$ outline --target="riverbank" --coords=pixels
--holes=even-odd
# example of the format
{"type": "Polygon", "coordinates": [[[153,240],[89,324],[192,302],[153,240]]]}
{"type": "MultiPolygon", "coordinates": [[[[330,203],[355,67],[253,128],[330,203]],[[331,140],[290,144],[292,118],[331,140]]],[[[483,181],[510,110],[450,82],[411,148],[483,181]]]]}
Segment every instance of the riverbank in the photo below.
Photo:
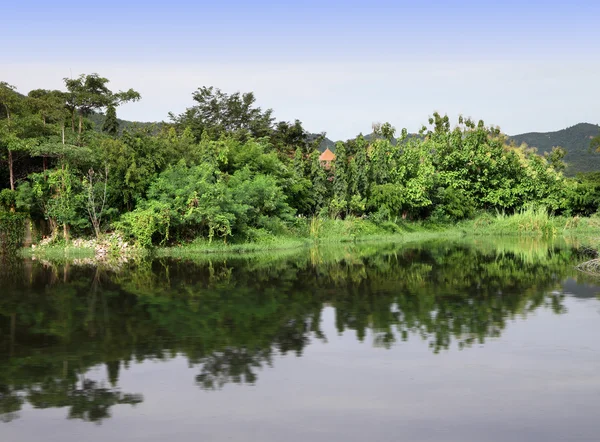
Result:
{"type": "Polygon", "coordinates": [[[82,259],[102,261],[124,261],[145,256],[184,258],[207,254],[214,255],[232,255],[266,253],[281,250],[289,250],[320,245],[373,242],[403,243],[438,238],[449,238],[492,236],[522,236],[548,238],[561,237],[583,237],[587,246],[596,247],[600,244],[600,217],[554,217],[539,209],[528,209],[513,215],[497,214],[484,214],[474,219],[452,224],[437,224],[430,222],[390,222],[379,224],[361,218],[348,218],[344,220],[318,219],[307,220],[306,228],[277,235],[265,233],[251,241],[237,243],[233,242],[211,241],[201,238],[191,242],[174,244],[147,249],[135,246],[116,234],[107,235],[99,240],[75,240],[68,243],[58,242],[36,245],[23,249],[22,254],[26,257],[50,260],[61,260],[82,259]]]}

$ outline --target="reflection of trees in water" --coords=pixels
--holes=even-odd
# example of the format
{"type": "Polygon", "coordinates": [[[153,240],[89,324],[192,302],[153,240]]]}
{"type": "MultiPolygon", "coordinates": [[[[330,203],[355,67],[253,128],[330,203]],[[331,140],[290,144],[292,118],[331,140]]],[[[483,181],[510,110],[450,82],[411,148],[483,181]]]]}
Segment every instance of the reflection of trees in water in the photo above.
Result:
{"type": "Polygon", "coordinates": [[[69,407],[68,418],[100,423],[103,419],[110,417],[110,407],[119,404],[127,404],[134,405],[142,402],[142,396],[137,394],[125,394],[90,379],[82,379],[81,382],[75,383],[54,379],[48,379],[30,389],[27,393],[27,400],[34,408],[56,408],[69,407]]]}
{"type": "Polygon", "coordinates": [[[244,348],[227,348],[221,351],[217,351],[205,357],[202,362],[201,371],[196,377],[196,381],[198,385],[205,389],[212,389],[219,388],[230,382],[238,383],[246,383],[253,384],[257,381],[256,369],[261,368],[263,364],[272,365],[272,348],[250,351],[244,348]]]}
{"type": "Polygon", "coordinates": [[[112,405],[141,403],[142,396],[121,393],[117,388],[120,366],[147,359],[167,359],[181,353],[199,368],[196,383],[206,389],[219,388],[228,382],[255,383],[261,367],[270,366],[276,354],[292,353],[300,356],[312,339],[326,339],[320,328],[323,305],[334,306],[337,331],[353,330],[361,341],[370,333],[376,346],[388,348],[395,342],[415,336],[427,340],[434,353],[450,347],[454,341],[461,348],[501,334],[510,319],[546,306],[558,314],[564,311],[560,294],[549,294],[564,277],[573,259],[570,249],[558,249],[524,256],[510,252],[497,253],[464,246],[430,245],[401,250],[376,245],[333,253],[321,251],[284,259],[192,263],[176,261],[148,262],[117,275],[95,269],[72,266],[68,268],[19,267],[16,277],[5,283],[7,294],[0,297],[0,414],[6,420],[16,417],[25,400],[37,408],[69,407],[68,417],[98,422],[109,416],[112,405]],[[90,368],[105,363],[110,387],[82,377],[90,368]]]}
{"type": "Polygon", "coordinates": [[[19,417],[18,411],[19,412],[24,402],[24,399],[18,391],[16,391],[11,387],[7,385],[0,385],[0,419],[4,422],[9,422],[19,417]]]}
{"type": "Polygon", "coordinates": [[[256,371],[264,366],[272,366],[273,356],[275,351],[282,355],[291,352],[301,357],[303,349],[311,342],[309,337],[312,333],[316,338],[323,339],[324,335],[319,329],[319,316],[314,317],[310,316],[301,320],[293,319],[283,323],[273,337],[271,344],[264,347],[251,348],[241,347],[229,347],[215,351],[199,359],[201,372],[196,378],[197,385],[205,389],[213,389],[220,388],[230,382],[241,384],[241,383],[254,384],[257,379],[256,371]]]}
{"type": "MultiPolygon", "coordinates": [[[[100,423],[104,419],[110,417],[110,408],[115,405],[122,404],[134,405],[143,402],[143,397],[138,394],[127,394],[120,392],[117,388],[108,387],[102,383],[84,378],[75,382],[70,379],[49,376],[32,382],[25,382],[14,386],[0,385],[0,417],[5,423],[19,417],[18,413],[25,402],[37,409],[69,407],[68,418],[100,423]]],[[[22,382],[26,380],[15,379],[22,382]]]]}

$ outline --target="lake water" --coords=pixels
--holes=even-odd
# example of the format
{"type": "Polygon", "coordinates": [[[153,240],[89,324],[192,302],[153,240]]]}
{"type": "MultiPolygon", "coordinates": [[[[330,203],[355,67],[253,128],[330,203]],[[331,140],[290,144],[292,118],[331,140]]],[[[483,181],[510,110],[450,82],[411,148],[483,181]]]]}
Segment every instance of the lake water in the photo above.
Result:
{"type": "Polygon", "coordinates": [[[573,266],[585,258],[577,245],[514,239],[510,241],[429,242],[405,245],[372,244],[325,247],[244,258],[203,257],[196,260],[159,260],[128,265],[117,269],[78,263],[54,264],[37,261],[3,263],[0,280],[0,442],[58,441],[62,442],[129,441],[312,441],[459,441],[599,441],[600,433],[600,280],[578,273],[573,266]]]}

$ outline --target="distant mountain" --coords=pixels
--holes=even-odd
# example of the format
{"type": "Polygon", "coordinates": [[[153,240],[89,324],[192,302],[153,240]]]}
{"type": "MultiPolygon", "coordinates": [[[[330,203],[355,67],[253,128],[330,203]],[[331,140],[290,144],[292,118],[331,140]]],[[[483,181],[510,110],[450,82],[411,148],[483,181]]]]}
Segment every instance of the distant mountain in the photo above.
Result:
{"type": "MultiPolygon", "coordinates": [[[[162,127],[163,123],[159,122],[154,123],[152,122],[140,122],[124,120],[117,118],[119,126],[119,133],[134,127],[143,128],[148,128],[155,127],[158,131],[162,127]]],[[[94,124],[94,129],[101,132],[105,119],[105,115],[101,113],[93,113],[86,118],[94,124]]]]}
{"type": "MultiPolygon", "coordinates": [[[[321,141],[321,142],[318,148],[319,151],[322,152],[326,150],[328,148],[333,151],[335,150],[335,142],[330,139],[326,137],[321,141]]],[[[320,136],[320,134],[315,134],[309,133],[308,138],[309,142],[311,142],[320,136]]]]}
{"type": "Polygon", "coordinates": [[[583,172],[600,171],[600,153],[596,153],[590,150],[590,143],[591,139],[600,134],[600,126],[587,123],[581,123],[559,131],[542,133],[534,132],[516,135],[508,137],[518,145],[524,143],[531,147],[536,147],[540,155],[546,152],[550,152],[554,146],[559,146],[564,148],[568,152],[564,160],[567,164],[566,175],[574,175],[579,172],[583,172]]]}

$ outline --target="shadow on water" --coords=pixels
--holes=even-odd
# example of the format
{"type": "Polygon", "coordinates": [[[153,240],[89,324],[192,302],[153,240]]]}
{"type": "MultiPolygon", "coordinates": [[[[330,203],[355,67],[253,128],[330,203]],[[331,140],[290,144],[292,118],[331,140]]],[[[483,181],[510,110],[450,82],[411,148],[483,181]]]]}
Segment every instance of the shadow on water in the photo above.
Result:
{"type": "Polygon", "coordinates": [[[464,348],[500,336],[510,320],[543,309],[564,314],[562,281],[568,280],[576,286],[583,276],[572,270],[579,258],[577,247],[525,239],[492,244],[484,241],[430,242],[405,246],[376,244],[314,249],[284,254],[231,259],[202,258],[196,261],[164,259],[139,263],[117,271],[74,263],[54,264],[19,260],[2,263],[0,282],[0,416],[5,422],[16,418],[24,403],[39,409],[67,407],[68,418],[96,422],[110,417],[111,407],[118,404],[136,404],[143,401],[142,394],[119,391],[119,371],[136,361],[169,359],[181,354],[198,369],[195,382],[202,389],[217,389],[228,383],[256,383],[259,369],[273,364],[276,355],[291,353],[300,356],[312,340],[328,340],[321,328],[323,307],[333,306],[337,332],[353,331],[359,341],[371,336],[376,347],[391,348],[397,340],[424,339],[433,353],[464,348]],[[106,380],[96,380],[89,374],[100,366],[105,366],[106,380]]]}

